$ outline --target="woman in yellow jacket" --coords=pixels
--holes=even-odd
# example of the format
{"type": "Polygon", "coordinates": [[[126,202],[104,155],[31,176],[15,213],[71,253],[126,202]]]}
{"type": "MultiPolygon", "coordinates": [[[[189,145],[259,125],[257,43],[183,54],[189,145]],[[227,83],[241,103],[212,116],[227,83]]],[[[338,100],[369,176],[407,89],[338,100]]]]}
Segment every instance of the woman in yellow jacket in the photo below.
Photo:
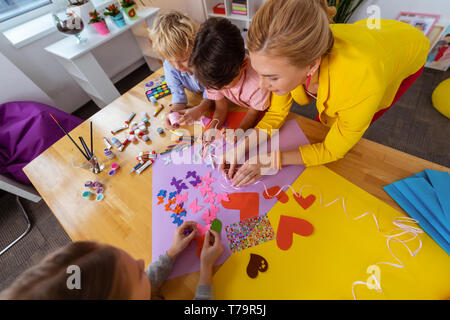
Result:
{"type": "MultiPolygon", "coordinates": [[[[271,155],[274,160],[270,163],[277,169],[284,165],[303,164],[307,166],[320,165],[340,159],[357,143],[371,123],[395,103],[422,72],[429,48],[429,41],[420,31],[404,23],[391,20],[381,20],[380,28],[373,28],[369,21],[362,21],[352,24],[329,24],[335,13],[335,8],[328,7],[325,0],[268,0],[257,12],[252,20],[248,33],[247,40],[252,67],[257,71],[260,77],[260,87],[272,91],[271,106],[255,128],[268,130],[279,129],[283,124],[294,100],[300,105],[309,104],[314,98],[319,113],[318,121],[331,128],[323,142],[302,146],[298,149],[271,155]]],[[[226,172],[223,166],[220,167],[236,187],[252,183],[261,176],[262,164],[247,162],[235,172],[235,163],[226,172]]]]}

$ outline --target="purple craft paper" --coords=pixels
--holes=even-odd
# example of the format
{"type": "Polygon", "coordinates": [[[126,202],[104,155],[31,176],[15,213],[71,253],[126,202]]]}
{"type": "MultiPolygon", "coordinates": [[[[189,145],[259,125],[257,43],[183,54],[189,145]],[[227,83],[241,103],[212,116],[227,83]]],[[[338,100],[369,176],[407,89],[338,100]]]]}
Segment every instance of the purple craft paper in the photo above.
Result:
{"type": "MultiPolygon", "coordinates": [[[[176,164],[172,163],[165,165],[163,159],[171,155],[170,153],[158,157],[153,166],[152,193],[153,208],[152,213],[152,261],[156,260],[159,255],[163,254],[170,248],[177,225],[172,223],[174,219],[170,217],[172,212],[165,211],[164,205],[170,192],[176,191],[175,187],[171,184],[172,178],[181,179],[188,186],[188,190],[183,190],[182,194],[188,191],[188,199],[183,208],[186,210],[186,216],[180,217],[185,221],[194,221],[205,226],[205,222],[202,217],[206,209],[210,208],[210,204],[203,201],[206,197],[201,196],[199,188],[194,188],[189,182],[194,178],[185,179],[187,172],[195,170],[197,174],[203,177],[209,172],[215,181],[210,185],[214,193],[218,193],[255,192],[259,193],[259,215],[266,215],[278,199],[265,199],[262,195],[265,187],[261,183],[240,188],[239,190],[232,189],[222,176],[218,169],[214,169],[203,164],[176,164]],[[158,201],[157,196],[160,190],[167,190],[167,196],[163,204],[157,205],[158,201]],[[197,197],[197,204],[204,208],[198,212],[193,214],[189,206],[197,197]]],[[[168,279],[198,271],[200,267],[200,261],[196,253],[197,245],[194,240],[188,248],[180,254],[174,264],[173,270],[168,279]]],[[[303,132],[294,119],[286,122],[280,132],[280,149],[286,151],[309,143],[303,132]]],[[[240,221],[240,214],[238,210],[224,209],[221,204],[214,203],[220,209],[216,216],[222,223],[221,240],[225,251],[215,264],[223,264],[231,254],[224,227],[240,221]]],[[[292,184],[304,170],[305,166],[286,166],[277,175],[265,176],[260,180],[264,182],[268,188],[277,185],[281,187],[288,184],[292,184]]],[[[201,146],[197,144],[183,152],[187,158],[191,157],[192,151],[196,152],[201,146]]]]}

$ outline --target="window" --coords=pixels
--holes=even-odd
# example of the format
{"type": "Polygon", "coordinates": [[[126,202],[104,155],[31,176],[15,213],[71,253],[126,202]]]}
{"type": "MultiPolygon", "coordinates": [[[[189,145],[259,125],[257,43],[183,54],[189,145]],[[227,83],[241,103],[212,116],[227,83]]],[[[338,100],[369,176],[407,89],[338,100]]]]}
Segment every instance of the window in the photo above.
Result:
{"type": "Polygon", "coordinates": [[[52,4],[53,1],[49,0],[0,0],[0,23],[26,13],[45,6],[52,4]]]}

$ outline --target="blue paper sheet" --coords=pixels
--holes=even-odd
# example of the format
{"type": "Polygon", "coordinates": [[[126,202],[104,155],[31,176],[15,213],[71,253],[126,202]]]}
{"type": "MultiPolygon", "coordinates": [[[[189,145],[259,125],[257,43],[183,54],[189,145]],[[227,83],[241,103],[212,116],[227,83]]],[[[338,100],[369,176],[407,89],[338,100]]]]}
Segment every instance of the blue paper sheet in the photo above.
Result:
{"type": "Polygon", "coordinates": [[[450,230],[445,224],[442,209],[435,193],[433,189],[424,178],[409,178],[393,183],[396,187],[408,200],[415,208],[428,222],[432,224],[437,231],[442,235],[447,242],[450,242],[450,230]]]}
{"type": "Polygon", "coordinates": [[[441,172],[433,170],[429,170],[425,170],[427,176],[437,195],[439,201],[441,205],[447,224],[450,224],[450,176],[448,172],[441,172]]]}
{"type": "Polygon", "coordinates": [[[450,255],[450,173],[427,169],[408,178],[396,182],[383,188],[410,216],[417,220],[423,229],[450,255]]]}
{"type": "Polygon", "coordinates": [[[395,183],[382,188],[413,218],[418,221],[419,224],[445,251],[450,255],[450,245],[436,230],[420,213],[411,203],[397,188],[395,183]]]}

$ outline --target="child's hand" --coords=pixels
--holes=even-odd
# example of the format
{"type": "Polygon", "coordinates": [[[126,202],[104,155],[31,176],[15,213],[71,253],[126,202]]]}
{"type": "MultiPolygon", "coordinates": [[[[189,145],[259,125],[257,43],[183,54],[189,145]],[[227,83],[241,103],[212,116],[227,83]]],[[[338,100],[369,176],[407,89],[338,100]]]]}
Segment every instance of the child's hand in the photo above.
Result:
{"type": "Polygon", "coordinates": [[[219,235],[216,231],[212,230],[208,230],[205,234],[204,244],[201,253],[200,260],[201,264],[201,268],[205,268],[209,269],[212,268],[217,259],[221,256],[224,250],[219,235]]]}
{"type": "Polygon", "coordinates": [[[168,118],[168,115],[173,112],[177,112],[180,113],[187,108],[187,105],[185,104],[174,104],[167,114],[166,115],[164,121],[164,127],[168,130],[174,130],[179,128],[179,124],[175,125],[176,126],[171,125],[171,124],[168,118]]]}
{"type": "Polygon", "coordinates": [[[185,221],[181,226],[177,227],[174,236],[173,242],[171,248],[167,251],[167,255],[173,260],[187,247],[196,236],[198,232],[197,227],[197,223],[193,221],[185,221]]]}
{"type": "Polygon", "coordinates": [[[182,115],[179,121],[180,126],[181,125],[189,125],[200,118],[203,112],[202,107],[199,105],[189,109],[185,109],[178,112],[182,115]]]}

